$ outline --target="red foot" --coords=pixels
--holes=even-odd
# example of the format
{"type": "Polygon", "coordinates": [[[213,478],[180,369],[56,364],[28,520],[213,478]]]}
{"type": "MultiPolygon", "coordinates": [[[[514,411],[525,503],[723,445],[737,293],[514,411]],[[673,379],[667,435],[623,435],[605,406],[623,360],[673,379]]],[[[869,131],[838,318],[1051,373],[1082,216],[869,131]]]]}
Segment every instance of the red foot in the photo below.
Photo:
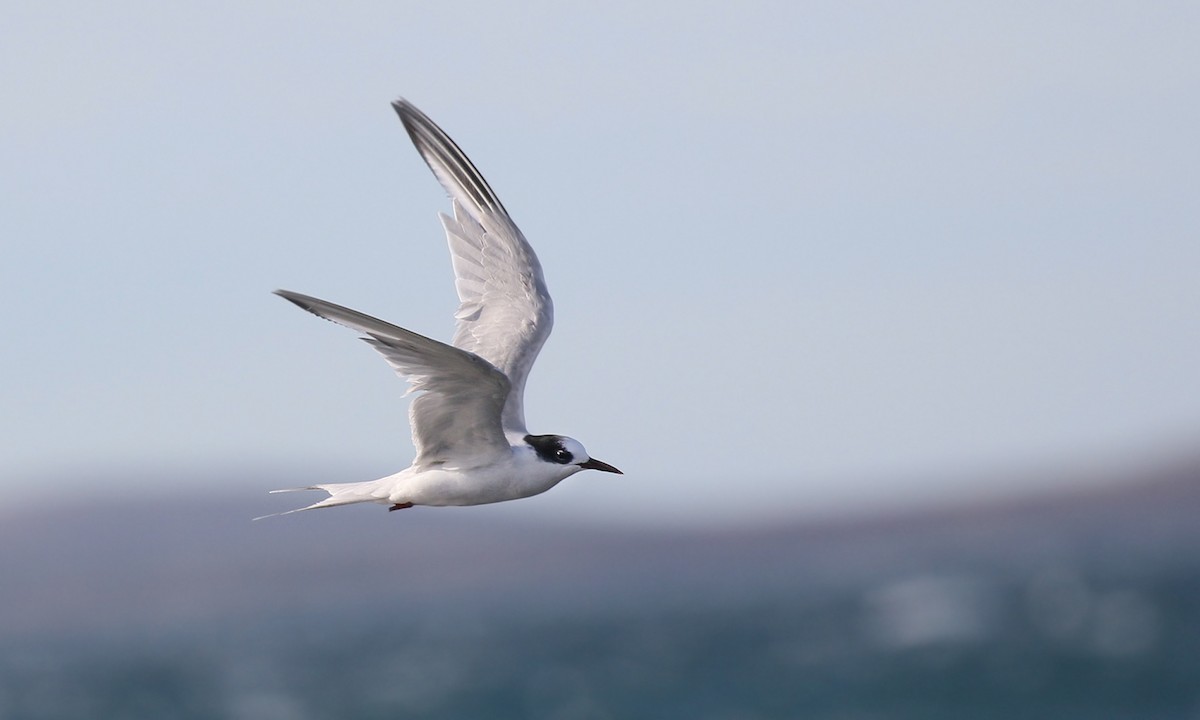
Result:
{"type": "Polygon", "coordinates": [[[389,508],[389,512],[399,510],[405,509],[413,507],[413,503],[409,502],[404,503],[400,503],[394,504],[389,508]]]}

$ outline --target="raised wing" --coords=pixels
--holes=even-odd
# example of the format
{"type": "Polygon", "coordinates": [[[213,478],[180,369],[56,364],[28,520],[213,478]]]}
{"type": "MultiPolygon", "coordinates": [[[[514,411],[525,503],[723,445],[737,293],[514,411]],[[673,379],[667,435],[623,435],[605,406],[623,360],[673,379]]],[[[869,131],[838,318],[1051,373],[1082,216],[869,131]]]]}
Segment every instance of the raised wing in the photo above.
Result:
{"type": "Polygon", "coordinates": [[[505,456],[511,449],[500,424],[500,414],[510,390],[510,383],[503,373],[476,355],[431,339],[351,309],[298,293],[277,289],[277,294],[313,314],[363,333],[363,339],[382,353],[391,366],[411,383],[411,391],[424,391],[410,404],[410,421],[416,452],[414,466],[474,467],[505,456]]]}
{"type": "Polygon", "coordinates": [[[523,410],[523,392],[528,374],[554,323],[552,306],[538,258],[493,191],[461,149],[423,113],[402,98],[392,103],[418,151],[452,198],[453,217],[441,215],[449,244],[459,298],[454,346],[484,358],[506,375],[511,386],[502,414],[502,427],[509,433],[523,435],[527,432],[523,410]]]}

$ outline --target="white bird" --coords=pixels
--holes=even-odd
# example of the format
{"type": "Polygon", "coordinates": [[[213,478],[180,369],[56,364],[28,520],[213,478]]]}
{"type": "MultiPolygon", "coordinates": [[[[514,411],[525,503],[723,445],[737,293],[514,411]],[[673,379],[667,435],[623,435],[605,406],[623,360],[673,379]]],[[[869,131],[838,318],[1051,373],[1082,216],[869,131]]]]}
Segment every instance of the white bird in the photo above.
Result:
{"type": "Polygon", "coordinates": [[[622,474],[617,468],[590,457],[580,442],[562,435],[532,435],[526,429],[522,397],[527,376],[552,327],[552,305],[537,256],[483,177],[450,137],[415,106],[400,98],[392,104],[418,151],[452,199],[453,217],[440,215],[449,246],[459,299],[453,345],[448,345],[356,311],[316,298],[284,290],[275,293],[315,315],[358,331],[419,394],[411,403],[409,415],[416,455],[409,469],[373,481],[324,484],[274,491],[323,490],[330,497],[290,512],[366,502],[386,503],[391,511],[416,506],[465,506],[513,500],[542,493],[581,470],[590,469],[622,474]]]}

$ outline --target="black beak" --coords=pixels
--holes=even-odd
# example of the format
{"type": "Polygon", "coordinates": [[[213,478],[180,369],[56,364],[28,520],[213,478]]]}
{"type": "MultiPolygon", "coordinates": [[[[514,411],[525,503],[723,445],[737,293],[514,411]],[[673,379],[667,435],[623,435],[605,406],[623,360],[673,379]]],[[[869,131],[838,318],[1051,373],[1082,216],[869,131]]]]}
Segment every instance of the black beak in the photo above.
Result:
{"type": "Polygon", "coordinates": [[[591,469],[618,474],[624,474],[620,470],[613,466],[595,459],[589,459],[589,460],[580,464],[580,467],[584,469],[591,469]]]}

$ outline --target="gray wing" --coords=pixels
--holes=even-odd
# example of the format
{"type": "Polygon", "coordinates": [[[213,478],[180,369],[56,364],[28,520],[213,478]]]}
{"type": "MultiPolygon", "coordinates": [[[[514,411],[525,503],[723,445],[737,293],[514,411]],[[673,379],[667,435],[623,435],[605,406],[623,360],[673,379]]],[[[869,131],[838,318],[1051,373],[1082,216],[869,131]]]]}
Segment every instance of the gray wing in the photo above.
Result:
{"type": "Polygon", "coordinates": [[[458,146],[422,112],[401,98],[392,103],[418,151],[452,199],[453,217],[441,215],[450,250],[460,304],[455,316],[457,323],[453,346],[484,358],[508,377],[511,389],[502,412],[502,426],[507,433],[526,434],[522,397],[528,374],[553,325],[553,307],[538,258],[491,188],[458,146]]]}
{"type": "Polygon", "coordinates": [[[363,339],[377,349],[395,370],[411,382],[411,391],[423,391],[410,405],[410,420],[416,452],[414,466],[447,465],[455,467],[472,467],[506,455],[511,450],[500,423],[501,411],[510,392],[510,381],[498,370],[480,357],[345,307],[294,292],[277,290],[277,294],[313,314],[363,333],[363,339]]]}

